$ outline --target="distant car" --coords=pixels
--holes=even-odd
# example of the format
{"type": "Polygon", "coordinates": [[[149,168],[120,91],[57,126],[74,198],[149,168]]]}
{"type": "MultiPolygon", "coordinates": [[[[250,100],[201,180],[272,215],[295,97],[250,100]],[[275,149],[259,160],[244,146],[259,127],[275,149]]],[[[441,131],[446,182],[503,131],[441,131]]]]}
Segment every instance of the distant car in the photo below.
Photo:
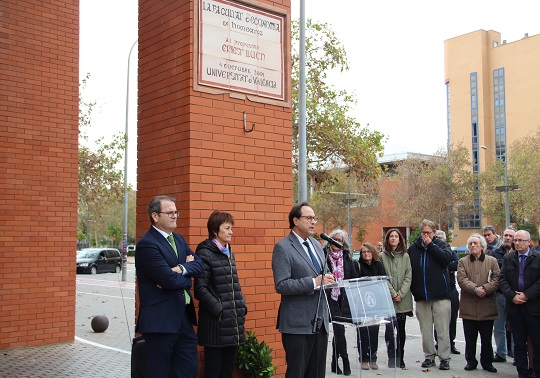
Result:
{"type": "Polygon", "coordinates": [[[95,274],[107,272],[114,272],[118,273],[121,272],[121,262],[122,262],[120,253],[118,249],[108,248],[85,248],[77,255],[76,264],[77,273],[86,273],[95,274]]]}
{"type": "Polygon", "coordinates": [[[354,262],[355,260],[355,262],[359,260],[360,256],[360,250],[353,250],[353,253],[352,258],[354,262]]]}
{"type": "Polygon", "coordinates": [[[459,253],[463,254],[464,252],[465,254],[469,253],[467,246],[460,246],[456,247],[451,247],[455,252],[459,254],[459,253]]]}

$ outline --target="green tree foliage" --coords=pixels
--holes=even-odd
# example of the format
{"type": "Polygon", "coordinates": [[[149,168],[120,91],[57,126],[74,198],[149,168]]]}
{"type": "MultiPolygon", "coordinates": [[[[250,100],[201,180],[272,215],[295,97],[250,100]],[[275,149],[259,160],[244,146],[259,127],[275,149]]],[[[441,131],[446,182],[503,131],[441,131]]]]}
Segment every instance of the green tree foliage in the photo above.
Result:
{"type": "Polygon", "coordinates": [[[417,226],[424,219],[429,219],[437,223],[441,227],[445,224],[449,224],[456,216],[456,204],[472,204],[477,193],[476,189],[478,185],[477,180],[471,171],[470,152],[464,146],[459,146],[448,151],[440,150],[434,155],[426,159],[412,158],[401,161],[395,166],[395,174],[389,178],[396,185],[389,185],[385,194],[395,202],[394,215],[399,222],[406,225],[417,226]]]}
{"type": "Polygon", "coordinates": [[[117,247],[118,249],[119,243],[120,240],[121,242],[123,233],[121,228],[117,226],[111,225],[107,228],[107,235],[108,237],[111,241],[112,246],[117,247]]]}
{"type": "Polygon", "coordinates": [[[513,213],[516,222],[522,223],[528,221],[537,225],[540,224],[540,213],[538,204],[540,203],[540,127],[536,133],[516,141],[511,146],[511,155],[509,161],[509,170],[512,180],[510,184],[515,183],[519,185],[520,190],[515,192],[510,192],[511,200],[511,214],[513,213]]]}
{"type": "MultiPolygon", "coordinates": [[[[481,192],[481,207],[483,216],[489,218],[490,222],[495,225],[505,224],[505,196],[504,192],[499,192],[494,188],[497,186],[504,186],[504,163],[497,160],[487,164],[486,170],[480,174],[481,192]]],[[[509,183],[512,182],[509,178],[509,183]]]]}
{"type": "Polygon", "coordinates": [[[525,222],[519,223],[515,226],[519,230],[525,230],[529,232],[531,236],[531,240],[538,242],[539,240],[539,233],[538,226],[535,224],[527,221],[523,221],[525,222]]]}
{"type": "MultiPolygon", "coordinates": [[[[320,24],[307,19],[306,28],[306,122],[307,164],[312,173],[318,173],[337,166],[346,166],[354,175],[361,175],[364,181],[373,181],[379,178],[381,172],[376,160],[383,152],[382,144],[383,134],[363,127],[354,119],[347,114],[356,103],[355,98],[344,90],[336,90],[328,82],[327,76],[330,71],[335,70],[342,72],[349,69],[345,48],[327,23],[320,24]]],[[[293,44],[292,61],[293,71],[292,76],[293,94],[292,98],[293,114],[293,165],[296,170],[298,163],[298,131],[299,55],[298,51],[299,29],[299,21],[294,21],[292,27],[292,36],[293,44]]]]}
{"type": "MultiPolygon", "coordinates": [[[[516,141],[509,146],[507,154],[508,160],[508,185],[519,185],[519,191],[509,191],[511,221],[515,223],[531,222],[537,225],[540,224],[540,213],[537,208],[540,201],[540,163],[540,128],[534,133],[516,141]]],[[[504,186],[504,162],[497,160],[489,164],[482,176],[482,207],[483,215],[491,219],[494,224],[502,224],[505,219],[505,193],[496,191],[495,186],[504,186]]]]}
{"type": "Polygon", "coordinates": [[[362,180],[356,176],[352,175],[349,178],[349,173],[342,169],[333,169],[326,172],[326,179],[315,183],[316,189],[310,200],[310,203],[322,224],[324,232],[328,233],[337,228],[348,230],[348,202],[351,202],[350,206],[351,222],[352,227],[357,229],[356,239],[361,242],[365,233],[365,229],[372,220],[376,214],[375,209],[377,202],[376,196],[377,188],[373,183],[370,187],[362,180]]]}
{"type": "MultiPolygon", "coordinates": [[[[92,113],[96,106],[96,102],[86,102],[80,93],[79,98],[79,172],[78,201],[79,229],[96,242],[106,236],[108,226],[106,222],[105,214],[110,207],[122,201],[124,192],[123,173],[121,166],[125,144],[125,139],[123,134],[112,135],[112,141],[106,143],[104,136],[91,144],[87,135],[87,130],[92,126],[92,113]]],[[[82,83],[83,90],[90,76],[87,75],[82,83]]]]}

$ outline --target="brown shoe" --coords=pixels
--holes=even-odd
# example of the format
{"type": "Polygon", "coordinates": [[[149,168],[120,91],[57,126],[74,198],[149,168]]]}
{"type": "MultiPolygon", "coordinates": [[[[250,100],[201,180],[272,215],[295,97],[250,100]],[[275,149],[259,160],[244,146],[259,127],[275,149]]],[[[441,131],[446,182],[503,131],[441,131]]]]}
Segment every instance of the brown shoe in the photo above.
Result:
{"type": "Polygon", "coordinates": [[[370,368],[369,363],[366,362],[362,362],[361,365],[361,369],[364,370],[369,370],[370,368]]]}
{"type": "Polygon", "coordinates": [[[371,366],[370,364],[372,370],[378,370],[378,366],[376,362],[371,362],[371,366]]]}

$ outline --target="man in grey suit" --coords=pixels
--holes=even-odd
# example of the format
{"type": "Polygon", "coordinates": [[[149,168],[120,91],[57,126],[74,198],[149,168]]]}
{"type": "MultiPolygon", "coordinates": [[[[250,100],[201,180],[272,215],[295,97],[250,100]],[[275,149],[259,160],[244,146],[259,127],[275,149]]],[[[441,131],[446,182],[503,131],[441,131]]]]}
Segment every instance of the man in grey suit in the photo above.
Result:
{"type": "Polygon", "coordinates": [[[328,308],[324,294],[318,308],[318,316],[320,320],[320,327],[314,332],[313,322],[316,313],[321,283],[326,284],[334,282],[334,277],[330,274],[323,274],[322,269],[325,259],[323,250],[319,242],[312,237],[317,219],[312,208],[305,202],[293,207],[289,215],[290,234],[279,241],[274,247],[272,259],[272,266],[276,291],[281,295],[281,302],[278,314],[277,327],[282,334],[282,342],[286,355],[287,369],[286,378],[312,378],[325,377],[329,322],[328,308]]]}

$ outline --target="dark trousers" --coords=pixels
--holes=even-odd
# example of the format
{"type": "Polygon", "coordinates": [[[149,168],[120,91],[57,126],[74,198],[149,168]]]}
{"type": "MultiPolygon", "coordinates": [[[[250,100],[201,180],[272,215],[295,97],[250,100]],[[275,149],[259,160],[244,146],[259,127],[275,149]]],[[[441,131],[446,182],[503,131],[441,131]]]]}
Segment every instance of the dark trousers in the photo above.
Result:
{"type": "Polygon", "coordinates": [[[394,359],[398,359],[402,358],[403,354],[406,336],[405,329],[406,320],[407,316],[404,314],[397,314],[395,319],[393,317],[392,321],[386,324],[385,339],[387,350],[389,360],[394,359]],[[396,330],[397,348],[394,336],[394,328],[396,330]]]}
{"type": "Polygon", "coordinates": [[[179,332],[170,334],[168,333],[144,333],[147,355],[147,377],[167,378],[171,372],[175,378],[196,378],[198,371],[197,338],[192,326],[186,317],[179,332]]]}
{"type": "Polygon", "coordinates": [[[282,333],[282,342],[286,356],[287,368],[285,378],[324,378],[326,371],[326,359],[328,339],[328,334],[323,328],[319,333],[313,334],[292,334],[282,333]]]}
{"type": "MultiPolygon", "coordinates": [[[[455,342],[457,322],[458,315],[459,309],[459,292],[455,288],[449,292],[449,296],[451,303],[451,316],[449,326],[449,335],[450,343],[451,347],[455,347],[455,342]]],[[[434,338],[437,342],[437,334],[434,330],[434,338]]]]}
{"type": "Polygon", "coordinates": [[[345,333],[345,326],[342,324],[334,323],[333,321],[332,325],[333,327],[334,337],[332,345],[333,349],[333,355],[336,359],[340,357],[344,358],[348,358],[347,345],[345,333]]]}
{"type": "Polygon", "coordinates": [[[463,326],[465,341],[465,359],[469,365],[478,366],[478,361],[476,358],[476,346],[479,333],[480,335],[481,344],[480,363],[485,368],[493,365],[493,350],[491,341],[494,321],[492,320],[477,321],[475,320],[463,319],[463,326]]]}
{"type": "Polygon", "coordinates": [[[210,347],[204,346],[205,356],[205,361],[204,378],[233,378],[234,374],[234,364],[238,347],[237,346],[217,347],[210,347]]]}
{"type": "Polygon", "coordinates": [[[379,329],[379,325],[371,325],[373,326],[361,327],[357,328],[357,346],[360,354],[360,358],[361,362],[376,362],[377,360],[378,339],[379,329]]]}
{"type": "Polygon", "coordinates": [[[527,343],[529,337],[533,348],[533,367],[537,377],[540,377],[540,317],[531,315],[525,304],[517,306],[518,310],[517,314],[512,316],[507,316],[511,326],[514,343],[514,359],[519,377],[528,376],[528,358],[527,343]]]}

